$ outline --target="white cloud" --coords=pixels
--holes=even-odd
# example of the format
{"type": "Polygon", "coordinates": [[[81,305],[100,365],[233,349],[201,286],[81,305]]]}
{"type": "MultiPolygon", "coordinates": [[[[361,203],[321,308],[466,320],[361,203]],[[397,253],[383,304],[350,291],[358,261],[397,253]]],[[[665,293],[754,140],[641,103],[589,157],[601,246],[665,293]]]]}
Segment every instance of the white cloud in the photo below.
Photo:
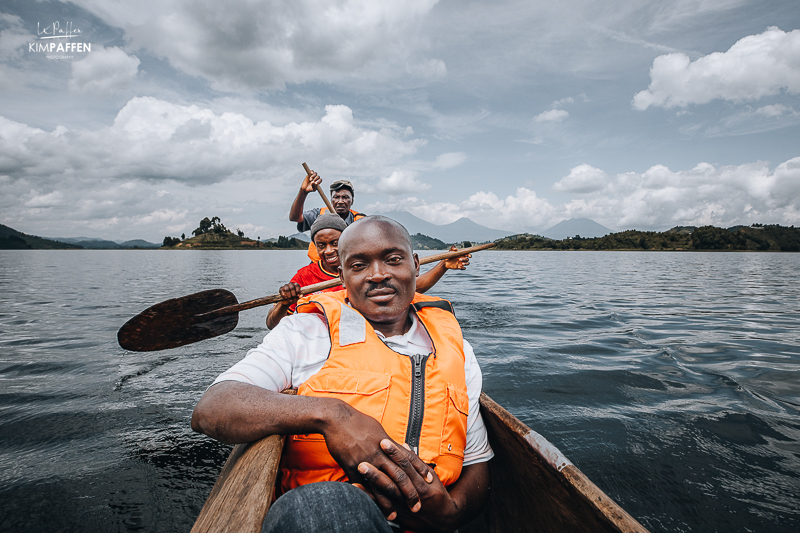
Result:
{"type": "Polygon", "coordinates": [[[387,177],[382,177],[377,184],[376,191],[387,193],[391,195],[407,194],[413,192],[419,192],[427,190],[431,188],[429,184],[421,182],[417,177],[418,175],[416,172],[407,170],[397,170],[387,177]]]}
{"type": "Polygon", "coordinates": [[[747,101],[778,94],[783,90],[791,94],[800,94],[800,28],[787,33],[776,27],[771,27],[763,33],[745,37],[736,42],[727,52],[716,52],[700,58],[692,62],[687,54],[675,53],[660,56],[655,59],[650,71],[651,81],[649,88],[634,95],[632,106],[639,110],[644,110],[651,106],[668,108],[685,107],[691,104],[705,104],[717,98],[737,102],[747,101]]]}
{"type": "MultiPolygon", "coordinates": [[[[620,110],[643,85],[641,78],[657,55],[677,50],[697,59],[696,49],[725,51],[741,36],[729,22],[768,12],[758,32],[790,11],[786,1],[763,12],[753,5],[734,9],[736,0],[694,0],[539,3],[510,0],[500,9],[490,2],[440,3],[433,1],[302,0],[286,1],[138,0],[134,2],[75,0],[63,4],[65,16],[95,22],[82,28],[95,44],[125,43],[109,50],[109,76],[94,76],[101,57],[52,62],[40,54],[21,54],[16,44],[36,28],[36,19],[0,18],[0,32],[14,28],[14,41],[0,39],[0,49],[14,55],[0,64],[0,92],[4,97],[0,133],[0,215],[14,218],[120,228],[147,219],[154,229],[192,223],[207,215],[224,216],[225,223],[269,228],[273,217],[285,221],[304,159],[327,180],[351,178],[361,194],[371,186],[376,198],[357,194],[357,210],[371,201],[417,196],[418,206],[443,220],[474,212],[476,221],[535,230],[575,213],[590,214],[614,228],[626,197],[642,210],[626,212],[629,220],[646,221],[652,200],[685,194],[681,187],[661,189],[658,180],[676,173],[668,168],[607,176],[600,168],[572,166],[614,158],[625,168],[643,169],[659,161],[686,161],[687,152],[671,153],[678,129],[620,110]],[[436,178],[463,168],[465,181],[482,184],[483,192],[465,191],[455,201],[436,178]],[[542,208],[543,216],[521,210],[511,219],[502,212],[520,205],[542,208]],[[536,165],[537,174],[521,178],[513,167],[536,165]],[[121,91],[119,99],[94,99],[90,93],[107,93],[121,91]],[[72,92],[63,90],[73,68],[72,92]],[[287,85],[284,94],[262,91],[287,85]],[[134,99],[120,109],[132,94],[156,97],[134,99]],[[710,20],[706,31],[697,32],[697,24],[710,20]],[[512,142],[517,138],[530,138],[532,145],[512,142]],[[87,16],[83,6],[109,26],[87,16]],[[322,104],[348,101],[349,107],[322,104]],[[419,149],[429,137],[431,149],[419,149]],[[563,193],[574,199],[562,204],[563,193]]],[[[699,140],[691,151],[710,161],[784,161],[793,156],[790,140],[756,135],[759,131],[798,123],[796,97],[784,95],[736,107],[737,123],[727,123],[718,106],[688,107],[688,115],[674,123],[696,122],[700,133],[717,126],[718,134],[749,133],[726,142],[699,140]]],[[[665,210],[712,213],[728,209],[725,194],[665,210]]],[[[763,72],[753,70],[757,82],[775,85],[763,72]]],[[[40,12],[14,7],[24,18],[40,12]]],[[[754,200],[750,209],[774,214],[754,200]]],[[[688,62],[691,73],[705,62],[688,62]]],[[[797,34],[777,32],[787,41],[797,34]]],[[[772,43],[772,52],[789,49],[772,43]]]]}
{"type": "Polygon", "coordinates": [[[255,123],[243,114],[218,113],[196,106],[183,106],[148,97],[131,99],[119,112],[112,126],[96,130],[67,130],[63,128],[48,132],[0,117],[0,171],[16,178],[36,176],[43,180],[58,181],[73,175],[102,179],[178,180],[197,185],[222,181],[233,176],[254,175],[276,177],[295,172],[299,163],[306,159],[327,170],[328,174],[374,172],[394,163],[400,158],[414,153],[423,142],[417,139],[404,140],[388,129],[377,131],[356,125],[351,111],[347,106],[337,105],[325,106],[325,115],[315,121],[292,122],[280,127],[265,121],[255,123]]]}
{"type": "Polygon", "coordinates": [[[37,208],[44,207],[49,207],[61,205],[63,201],[63,194],[59,191],[55,191],[45,194],[37,194],[37,191],[31,191],[32,195],[29,199],[24,202],[24,206],[37,208]]]}
{"type": "Polygon", "coordinates": [[[716,166],[703,162],[686,171],[673,171],[662,165],[655,165],[643,173],[623,173],[609,179],[603,188],[564,204],[563,209],[568,216],[584,216],[608,222],[611,226],[623,228],[661,229],[677,225],[702,225],[711,224],[723,227],[754,222],[796,224],[800,219],[800,156],[780,164],[771,172],[767,163],[759,162],[735,166],[716,166]]]}
{"type": "Polygon", "coordinates": [[[0,13],[0,49],[0,90],[10,93],[23,87],[30,77],[19,65],[29,42],[36,38],[25,29],[19,16],[4,13],[0,13]]]}
{"type": "Polygon", "coordinates": [[[432,164],[432,168],[443,169],[447,169],[457,167],[466,161],[467,157],[465,153],[459,152],[441,153],[432,164]]]}
{"type": "Polygon", "coordinates": [[[569,114],[566,110],[558,109],[553,109],[541,113],[534,118],[535,122],[560,122],[568,118],[569,114]]]}
{"type": "Polygon", "coordinates": [[[582,164],[571,169],[570,174],[553,185],[553,190],[557,192],[578,193],[587,193],[596,191],[602,189],[606,184],[608,178],[607,174],[603,171],[586,164],[582,164]]]}
{"type": "Polygon", "coordinates": [[[69,87],[72,91],[103,95],[116,93],[129,87],[137,77],[140,60],[135,56],[129,56],[121,49],[117,47],[105,48],[100,46],[86,54],[85,58],[72,62],[72,76],[69,82],[69,87]]]}
{"type": "Polygon", "coordinates": [[[387,212],[395,210],[407,210],[416,216],[435,224],[445,224],[453,222],[464,216],[488,227],[513,231],[522,230],[522,228],[536,228],[548,225],[554,218],[557,209],[547,200],[538,197],[535,191],[520,186],[514,195],[510,195],[503,199],[492,192],[478,191],[461,203],[439,202],[429,202],[416,198],[408,198],[394,202],[370,204],[368,211],[387,212]]]}
{"type": "Polygon", "coordinates": [[[794,115],[796,113],[793,108],[784,105],[778,104],[773,104],[760,107],[761,108],[756,109],[755,113],[768,117],[778,117],[788,113],[794,115]]]}
{"type": "MultiPolygon", "coordinates": [[[[252,223],[254,228],[272,227],[274,231],[286,231],[288,208],[303,174],[300,164],[306,160],[313,168],[324,169],[323,178],[329,183],[336,179],[390,174],[402,161],[415,154],[425,141],[404,136],[404,127],[374,129],[357,124],[348,106],[328,105],[318,118],[276,126],[267,121],[254,122],[241,113],[220,113],[198,106],[178,105],[151,97],[131,99],[118,113],[112,125],[95,130],[58,128],[48,131],[0,117],[0,210],[7,225],[27,221],[38,234],[53,235],[65,226],[87,234],[103,230],[127,238],[164,234],[165,228],[176,228],[189,233],[203,216],[224,216],[225,225],[252,223]]],[[[400,173],[384,179],[384,186],[391,192],[411,187],[418,191],[429,187],[414,176],[400,173]]]]}
{"type": "Polygon", "coordinates": [[[441,59],[427,57],[428,39],[420,33],[420,21],[428,15],[438,0],[307,0],[256,2],[245,0],[214,1],[210,0],[166,0],[133,6],[123,4],[115,5],[97,0],[78,0],[86,7],[112,25],[123,28],[132,47],[146,49],[183,72],[209,80],[215,88],[223,90],[283,88],[285,84],[319,80],[347,82],[350,78],[404,81],[441,79],[446,73],[446,66],[441,59]]]}
{"type": "Polygon", "coordinates": [[[19,16],[4,13],[0,13],[0,23],[7,27],[0,32],[0,60],[6,61],[11,60],[22,58],[27,43],[33,40],[34,36],[27,31],[23,29],[22,21],[19,16]]]}
{"type": "Polygon", "coordinates": [[[404,208],[419,217],[436,224],[450,223],[462,217],[467,217],[485,226],[510,231],[540,232],[565,219],[587,217],[611,228],[650,230],[662,230],[678,225],[712,225],[727,227],[739,224],[774,223],[793,225],[800,223],[800,156],[780,164],[771,172],[767,163],[759,162],[735,166],[718,166],[702,163],[687,171],[673,171],[662,165],[655,165],[643,173],[626,172],[611,177],[601,170],[584,164],[576,167],[560,182],[562,191],[575,193],[578,197],[558,205],[538,196],[535,191],[520,186],[513,195],[501,198],[492,192],[479,191],[460,203],[429,202],[416,198],[370,205],[368,209],[381,213],[404,208]]]}

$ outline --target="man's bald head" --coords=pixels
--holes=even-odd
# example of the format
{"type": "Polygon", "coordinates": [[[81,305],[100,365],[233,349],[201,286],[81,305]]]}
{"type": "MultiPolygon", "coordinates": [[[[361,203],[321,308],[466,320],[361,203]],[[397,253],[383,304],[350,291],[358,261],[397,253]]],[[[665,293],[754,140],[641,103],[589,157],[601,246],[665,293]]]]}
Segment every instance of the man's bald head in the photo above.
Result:
{"type": "Polygon", "coordinates": [[[413,252],[410,237],[406,229],[394,220],[380,216],[369,216],[355,222],[346,228],[339,239],[340,275],[351,306],[365,317],[375,329],[388,336],[405,333],[410,322],[408,317],[409,307],[414,297],[419,266],[418,258],[413,252]]]}
{"type": "Polygon", "coordinates": [[[388,238],[393,245],[407,247],[409,254],[413,253],[413,247],[410,235],[404,226],[398,222],[390,218],[379,215],[374,215],[365,217],[349,225],[342,234],[339,239],[339,243],[338,248],[340,257],[343,258],[348,246],[348,242],[352,243],[365,237],[372,237],[384,240],[388,238]]]}

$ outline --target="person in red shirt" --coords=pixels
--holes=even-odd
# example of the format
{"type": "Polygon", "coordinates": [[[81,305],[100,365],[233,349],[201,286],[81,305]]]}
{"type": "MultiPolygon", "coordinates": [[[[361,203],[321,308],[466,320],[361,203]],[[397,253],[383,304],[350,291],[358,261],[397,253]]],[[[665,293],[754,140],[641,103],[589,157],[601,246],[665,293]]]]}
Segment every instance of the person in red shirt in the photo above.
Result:
{"type": "MultiPolygon", "coordinates": [[[[313,284],[338,278],[339,265],[338,244],[339,237],[348,225],[340,216],[326,213],[316,219],[310,229],[312,241],[316,246],[320,260],[309,264],[299,270],[288,283],[280,288],[280,293],[284,300],[274,305],[267,317],[266,322],[268,329],[273,329],[283,317],[294,313],[297,301],[301,294],[301,288],[313,284]]],[[[471,254],[452,259],[440,261],[434,268],[419,276],[416,282],[416,292],[423,293],[430,289],[449,269],[465,270],[468,265],[471,254]]],[[[343,290],[343,286],[339,285],[319,292],[331,292],[343,290]]]]}

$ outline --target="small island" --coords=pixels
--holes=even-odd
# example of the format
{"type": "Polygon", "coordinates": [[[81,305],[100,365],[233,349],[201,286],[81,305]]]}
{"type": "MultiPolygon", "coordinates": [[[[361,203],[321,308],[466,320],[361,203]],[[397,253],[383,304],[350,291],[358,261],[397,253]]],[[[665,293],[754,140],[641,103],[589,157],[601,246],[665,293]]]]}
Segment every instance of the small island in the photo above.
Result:
{"type": "Polygon", "coordinates": [[[206,217],[201,220],[197,228],[192,232],[195,237],[187,238],[183,234],[180,238],[165,236],[161,249],[188,249],[219,250],[244,249],[290,249],[303,250],[307,248],[308,243],[298,239],[281,236],[276,239],[271,239],[261,242],[260,236],[256,239],[246,237],[243,231],[237,229],[235,233],[224,226],[218,216],[210,218],[206,217]]]}
{"type": "MultiPolygon", "coordinates": [[[[224,226],[219,217],[205,218],[199,222],[199,226],[192,232],[194,237],[186,238],[184,234],[180,238],[166,236],[160,249],[202,249],[206,250],[235,249],[307,249],[308,241],[292,237],[281,236],[263,241],[246,237],[242,231],[237,229],[235,233],[224,226]]],[[[419,250],[438,250],[445,249],[451,246],[442,241],[419,233],[411,236],[414,249],[419,250]]]]}

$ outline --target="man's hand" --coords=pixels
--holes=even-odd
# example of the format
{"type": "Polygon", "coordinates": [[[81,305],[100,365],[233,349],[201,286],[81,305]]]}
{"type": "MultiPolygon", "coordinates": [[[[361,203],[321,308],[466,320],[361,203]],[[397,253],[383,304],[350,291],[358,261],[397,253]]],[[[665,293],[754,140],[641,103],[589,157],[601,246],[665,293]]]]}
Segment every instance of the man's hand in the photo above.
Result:
{"type": "Polygon", "coordinates": [[[309,193],[316,191],[317,187],[322,183],[322,179],[318,175],[316,172],[312,171],[311,175],[306,175],[301,185],[300,190],[309,193]]]}
{"type": "Polygon", "coordinates": [[[301,288],[299,284],[291,282],[280,288],[279,292],[283,300],[275,304],[268,314],[266,324],[269,329],[274,329],[283,317],[287,316],[289,310],[292,305],[296,304],[301,294],[301,288]]]}
{"type": "Polygon", "coordinates": [[[287,307],[291,307],[291,305],[296,304],[298,300],[301,296],[301,287],[298,283],[291,282],[282,286],[279,290],[280,296],[285,299],[281,303],[287,307]]]}
{"type": "Polygon", "coordinates": [[[359,466],[359,470],[372,492],[373,498],[388,520],[398,521],[405,527],[418,531],[452,531],[458,527],[463,512],[435,473],[414,453],[405,447],[399,446],[390,439],[383,439],[380,444],[383,451],[393,462],[386,467],[379,467],[367,462],[362,462],[359,466]]]}
{"type": "Polygon", "coordinates": [[[307,174],[304,179],[297,195],[291,206],[289,213],[289,220],[295,222],[302,223],[304,220],[303,211],[304,201],[308,194],[316,190],[322,181],[315,171],[311,171],[311,174],[307,174]]]}
{"type": "MultiPolygon", "coordinates": [[[[442,278],[448,269],[454,269],[465,270],[469,263],[470,253],[465,255],[445,260],[439,261],[436,266],[418,277],[416,283],[416,292],[420,293],[424,293],[430,289],[438,280],[442,278]]],[[[452,246],[449,251],[457,251],[457,247],[452,246]]]]}
{"type": "MultiPolygon", "coordinates": [[[[467,255],[451,258],[444,261],[445,268],[450,269],[454,269],[465,270],[470,262],[471,254],[465,254],[467,255]]],[[[453,246],[450,249],[450,251],[457,251],[457,247],[453,246]]]]}
{"type": "Polygon", "coordinates": [[[336,402],[326,414],[324,426],[321,432],[325,438],[326,445],[330,454],[345,472],[352,483],[364,482],[358,468],[360,464],[367,462],[387,468],[394,463],[384,452],[380,444],[383,440],[391,441],[380,423],[373,418],[358,411],[344,402],[336,402]]]}

